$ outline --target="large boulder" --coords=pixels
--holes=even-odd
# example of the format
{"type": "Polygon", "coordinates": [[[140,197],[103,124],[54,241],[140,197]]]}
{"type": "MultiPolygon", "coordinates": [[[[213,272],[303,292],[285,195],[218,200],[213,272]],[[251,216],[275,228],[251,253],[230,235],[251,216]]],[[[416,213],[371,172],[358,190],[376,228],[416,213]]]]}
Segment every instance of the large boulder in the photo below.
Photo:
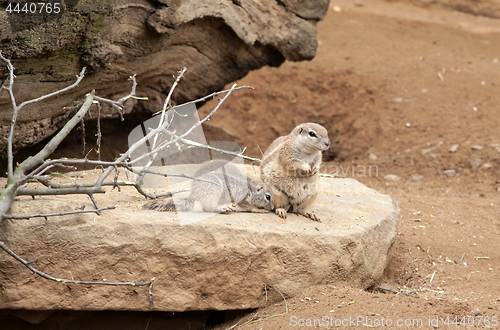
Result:
{"type": "MultiPolygon", "coordinates": [[[[38,97],[71,84],[83,66],[87,66],[87,76],[76,89],[54,99],[24,108],[18,119],[14,144],[16,150],[38,142],[55,132],[68,117],[62,108],[82,99],[84,94],[96,88],[98,96],[113,97],[126,95],[130,88],[129,76],[137,73],[138,95],[150,98],[147,102],[130,101],[124,112],[139,111],[151,112],[160,110],[176,74],[183,66],[189,69],[173,98],[174,102],[185,102],[221,89],[228,83],[243,77],[251,70],[267,65],[278,66],[285,60],[299,61],[313,59],[317,47],[315,23],[325,16],[329,1],[264,0],[258,1],[235,0],[231,1],[201,0],[86,0],[67,0],[62,2],[60,12],[37,14],[0,10],[0,49],[5,57],[10,58],[16,68],[15,92],[18,103],[38,97]]],[[[12,110],[7,93],[1,92],[0,97],[0,136],[7,136],[12,110]]],[[[0,79],[6,78],[6,67],[2,61],[0,68],[0,79]]],[[[106,107],[102,116],[117,116],[116,112],[106,107]]],[[[5,153],[6,141],[0,138],[0,154],[5,153]]]]}
{"type": "MultiPolygon", "coordinates": [[[[31,266],[58,278],[115,282],[144,281],[155,278],[153,288],[153,310],[172,311],[205,310],[227,310],[255,308],[266,304],[265,284],[270,284],[287,297],[294,296],[306,287],[338,281],[347,281],[361,288],[372,286],[380,279],[388,261],[388,253],[396,237],[400,209],[389,196],[380,194],[353,179],[320,178],[320,195],[313,208],[322,218],[321,224],[291,213],[285,220],[272,213],[245,213],[219,214],[202,221],[181,225],[175,214],[144,210],[140,206],[144,199],[131,189],[107,192],[105,196],[96,196],[101,207],[116,204],[118,209],[103,212],[101,216],[86,214],[25,220],[4,220],[0,225],[0,240],[26,260],[39,260],[31,266]]],[[[8,254],[0,250],[0,309],[53,310],[57,309],[86,310],[149,310],[148,287],[115,287],[54,282],[35,275],[8,254]]],[[[81,197],[59,197],[22,198],[14,203],[11,209],[12,214],[48,213],[73,210],[82,204],[81,197]]],[[[268,286],[269,292],[267,297],[273,301],[282,300],[281,296],[268,286]]]]}

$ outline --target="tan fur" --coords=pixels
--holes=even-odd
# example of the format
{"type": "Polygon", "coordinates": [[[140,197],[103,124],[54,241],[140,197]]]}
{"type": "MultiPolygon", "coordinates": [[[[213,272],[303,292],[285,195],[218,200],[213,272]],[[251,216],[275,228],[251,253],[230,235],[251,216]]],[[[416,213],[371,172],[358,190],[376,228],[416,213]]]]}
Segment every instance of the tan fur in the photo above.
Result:
{"type": "Polygon", "coordinates": [[[260,178],[245,173],[234,164],[219,160],[215,160],[212,162],[207,162],[201,165],[200,169],[196,173],[194,177],[201,180],[192,180],[190,195],[186,198],[176,200],[175,204],[172,198],[157,200],[145,204],[143,208],[160,211],[190,211],[194,209],[195,202],[199,202],[203,210],[207,212],[227,212],[234,211],[259,212],[259,208],[271,211],[273,208],[273,198],[269,188],[264,184],[260,178]],[[237,205],[233,205],[232,201],[239,201],[237,205]]]}
{"type": "Polygon", "coordinates": [[[274,200],[274,211],[281,217],[285,219],[289,210],[295,213],[301,214],[316,221],[321,221],[312,211],[306,210],[315,200],[318,190],[317,183],[318,173],[322,157],[321,151],[327,150],[330,144],[327,131],[323,126],[313,123],[299,124],[289,135],[277,138],[264,153],[260,167],[262,180],[271,188],[274,200]]]}

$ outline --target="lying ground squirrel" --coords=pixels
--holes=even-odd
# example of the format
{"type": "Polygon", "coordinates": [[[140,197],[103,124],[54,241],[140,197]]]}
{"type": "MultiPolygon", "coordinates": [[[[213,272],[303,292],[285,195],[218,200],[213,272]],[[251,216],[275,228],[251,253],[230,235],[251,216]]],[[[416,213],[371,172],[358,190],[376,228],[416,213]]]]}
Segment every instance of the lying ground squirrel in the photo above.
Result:
{"type": "Polygon", "coordinates": [[[317,195],[318,189],[317,185],[318,173],[322,157],[322,152],[331,146],[327,130],[321,125],[314,123],[304,123],[297,126],[289,135],[280,137],[273,141],[264,154],[260,165],[262,181],[270,187],[274,200],[274,211],[282,218],[286,218],[290,207],[292,212],[303,215],[315,221],[320,221],[319,217],[312,211],[305,210],[314,202],[317,195]]]}
{"type": "Polygon", "coordinates": [[[196,179],[192,180],[190,195],[186,198],[178,199],[174,202],[172,198],[151,201],[143,206],[146,209],[161,211],[193,211],[195,207],[195,203],[199,202],[203,211],[208,212],[230,212],[234,211],[247,212],[258,212],[261,208],[272,212],[273,208],[273,198],[269,188],[264,184],[260,178],[248,175],[244,170],[240,170],[237,165],[220,160],[215,160],[212,162],[207,162],[201,165],[194,176],[196,179]],[[234,200],[238,205],[233,205],[234,200]]]}

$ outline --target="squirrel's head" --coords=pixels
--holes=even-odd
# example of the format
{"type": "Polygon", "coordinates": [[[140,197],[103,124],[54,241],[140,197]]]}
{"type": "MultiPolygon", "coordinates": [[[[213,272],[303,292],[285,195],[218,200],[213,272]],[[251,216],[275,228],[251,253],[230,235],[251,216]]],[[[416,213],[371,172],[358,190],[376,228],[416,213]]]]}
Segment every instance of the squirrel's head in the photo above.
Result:
{"type": "Polygon", "coordinates": [[[328,149],[330,145],[330,141],[328,137],[328,132],[325,127],[315,123],[304,123],[297,126],[293,131],[296,136],[300,146],[304,146],[306,150],[314,151],[318,150],[323,151],[328,149]]]}
{"type": "Polygon", "coordinates": [[[270,190],[265,183],[258,179],[249,179],[249,187],[251,191],[252,197],[251,196],[252,204],[256,207],[272,211],[274,206],[274,199],[270,190]]]}

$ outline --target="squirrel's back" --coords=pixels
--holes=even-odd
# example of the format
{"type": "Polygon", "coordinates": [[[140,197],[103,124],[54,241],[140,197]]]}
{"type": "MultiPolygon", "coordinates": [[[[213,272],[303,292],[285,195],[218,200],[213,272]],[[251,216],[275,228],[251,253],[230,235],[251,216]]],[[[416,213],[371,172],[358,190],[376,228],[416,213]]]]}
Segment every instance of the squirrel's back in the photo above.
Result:
{"type": "Polygon", "coordinates": [[[194,210],[196,201],[200,204],[203,211],[214,212],[221,212],[228,211],[233,209],[232,204],[239,204],[241,209],[245,211],[254,211],[259,208],[272,210],[273,204],[273,199],[269,188],[264,184],[260,178],[252,178],[248,177],[244,167],[240,166],[220,160],[215,160],[212,162],[207,162],[201,165],[195,174],[192,182],[190,195],[186,198],[172,198],[157,200],[145,204],[143,208],[160,211],[190,211],[194,210]]]}

